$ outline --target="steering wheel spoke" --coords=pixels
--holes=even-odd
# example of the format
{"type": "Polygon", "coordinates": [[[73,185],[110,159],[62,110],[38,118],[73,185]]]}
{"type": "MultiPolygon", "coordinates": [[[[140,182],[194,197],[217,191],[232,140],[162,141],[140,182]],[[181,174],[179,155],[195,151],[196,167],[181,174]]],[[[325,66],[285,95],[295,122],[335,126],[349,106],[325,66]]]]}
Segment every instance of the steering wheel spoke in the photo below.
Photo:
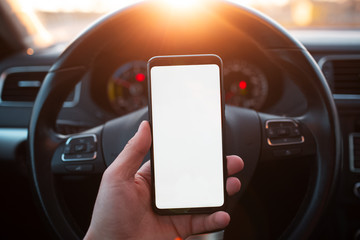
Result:
{"type": "Polygon", "coordinates": [[[101,145],[101,133],[104,126],[100,126],[81,133],[71,135],[64,139],[59,145],[55,151],[52,160],[51,165],[53,173],[57,174],[70,175],[98,174],[101,174],[106,168],[103,156],[101,145]]]}
{"type": "Polygon", "coordinates": [[[302,121],[296,118],[284,117],[266,114],[259,114],[261,120],[262,128],[263,141],[260,161],[275,161],[285,159],[294,159],[314,155],[316,154],[316,146],[313,135],[302,121]]]}

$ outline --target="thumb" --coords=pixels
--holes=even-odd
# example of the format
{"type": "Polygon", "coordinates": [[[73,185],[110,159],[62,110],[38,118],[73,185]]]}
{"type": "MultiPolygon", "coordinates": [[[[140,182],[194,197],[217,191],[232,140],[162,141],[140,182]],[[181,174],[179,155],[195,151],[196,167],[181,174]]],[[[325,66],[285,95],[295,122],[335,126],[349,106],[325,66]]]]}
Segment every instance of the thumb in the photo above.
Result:
{"type": "Polygon", "coordinates": [[[123,179],[129,179],[133,177],[139,168],[143,159],[148,151],[150,147],[151,143],[151,133],[149,124],[147,121],[143,121],[140,125],[137,132],[135,134],[129,141],[122,151],[117,157],[114,161],[109,167],[111,171],[115,171],[115,174],[123,179]]]}

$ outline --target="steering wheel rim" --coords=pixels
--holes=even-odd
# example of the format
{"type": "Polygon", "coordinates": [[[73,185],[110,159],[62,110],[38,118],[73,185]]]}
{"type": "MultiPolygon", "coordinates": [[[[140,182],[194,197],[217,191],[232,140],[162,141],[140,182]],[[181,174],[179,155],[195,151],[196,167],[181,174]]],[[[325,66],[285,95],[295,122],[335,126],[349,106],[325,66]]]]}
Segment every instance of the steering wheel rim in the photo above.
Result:
{"type": "MultiPolygon", "coordinates": [[[[290,74],[302,74],[304,81],[295,83],[304,91],[309,102],[309,107],[305,114],[294,119],[301,122],[307,127],[314,137],[317,149],[317,174],[313,188],[289,227],[285,231],[281,238],[288,239],[305,239],[309,237],[326,206],[334,189],[340,167],[340,157],[341,149],[340,130],[335,105],[325,79],[314,61],[304,47],[290,36],[284,29],[274,22],[256,11],[240,6],[233,5],[229,3],[211,3],[202,13],[212,11],[228,21],[242,22],[241,31],[252,38],[264,51],[290,74]]],[[[51,160],[67,138],[55,132],[56,119],[66,97],[85,74],[91,63],[113,33],[114,26],[118,26],[122,24],[143,24],[139,18],[133,17],[146,12],[148,19],[154,18],[161,22],[161,16],[168,17],[156,3],[143,3],[112,14],[104,18],[90,28],[69,46],[52,67],[42,85],[34,105],[29,128],[29,146],[30,166],[33,183],[41,208],[58,237],[64,239],[80,239],[83,234],[73,221],[56,190],[56,182],[53,175],[51,160]]],[[[119,122],[126,123],[131,119],[132,124],[126,127],[126,135],[131,136],[135,131],[136,123],[145,117],[142,110],[119,120],[112,121],[92,131],[98,132],[102,137],[107,134],[103,129],[110,129],[109,125],[119,122]]],[[[241,110],[253,115],[257,115],[259,124],[264,125],[267,119],[282,118],[278,116],[270,116],[252,111],[241,110]]],[[[264,132],[259,132],[252,141],[260,141],[264,146],[264,132]]],[[[104,156],[104,166],[96,166],[100,172],[106,167],[105,163],[109,156],[104,156]]],[[[229,107],[232,116],[240,110],[229,107]]],[[[231,119],[228,124],[230,128],[235,124],[235,119],[231,119]]],[[[243,188],[247,186],[246,180],[251,177],[251,172],[244,180],[243,188]]],[[[126,138],[122,138],[120,145],[126,144],[126,138]]],[[[256,168],[256,163],[249,168],[256,168]]],[[[242,154],[236,149],[236,154],[242,154]]],[[[142,19],[147,18],[142,15],[142,19]]]]}

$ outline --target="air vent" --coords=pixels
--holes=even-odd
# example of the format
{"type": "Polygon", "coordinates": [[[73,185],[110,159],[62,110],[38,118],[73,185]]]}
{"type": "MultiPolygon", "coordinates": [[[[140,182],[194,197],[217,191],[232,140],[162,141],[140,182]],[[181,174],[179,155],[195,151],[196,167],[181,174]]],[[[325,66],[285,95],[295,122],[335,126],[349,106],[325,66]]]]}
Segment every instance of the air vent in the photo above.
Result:
{"type": "Polygon", "coordinates": [[[1,75],[1,86],[2,84],[1,93],[1,102],[33,102],[36,97],[40,87],[48,71],[49,67],[21,67],[9,69],[1,75]]]}
{"type": "MultiPolygon", "coordinates": [[[[35,99],[42,83],[44,79],[50,68],[49,66],[27,66],[25,67],[18,67],[10,68],[3,72],[0,76],[0,106],[25,107],[32,107],[35,99]]],[[[75,107],[78,103],[80,98],[81,85],[80,81],[75,87],[75,89],[67,96],[66,100],[62,107],[69,108],[75,107]]]]}
{"type": "Polygon", "coordinates": [[[333,88],[334,94],[360,94],[360,59],[358,60],[335,60],[331,63],[333,63],[333,67],[334,89],[333,88]]]}
{"type": "Polygon", "coordinates": [[[351,171],[356,172],[360,172],[360,133],[351,133],[349,137],[349,144],[350,150],[349,148],[350,154],[350,167],[351,171]]]}
{"type": "Polygon", "coordinates": [[[360,95],[360,56],[355,56],[351,55],[349,56],[331,56],[321,60],[319,63],[326,78],[332,90],[333,94],[338,95],[360,95]]]}

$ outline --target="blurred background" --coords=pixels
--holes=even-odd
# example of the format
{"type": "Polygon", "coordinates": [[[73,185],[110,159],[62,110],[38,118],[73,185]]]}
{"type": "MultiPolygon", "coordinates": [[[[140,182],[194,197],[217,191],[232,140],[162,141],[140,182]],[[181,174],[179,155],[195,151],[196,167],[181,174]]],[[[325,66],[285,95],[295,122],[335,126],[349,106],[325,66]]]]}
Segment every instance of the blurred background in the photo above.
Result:
{"type": "MultiPolygon", "coordinates": [[[[124,7],[141,2],[140,0],[54,0],[50,1],[46,0],[6,0],[12,8],[12,13],[16,15],[22,15],[24,25],[31,23],[31,26],[27,26],[27,31],[32,32],[36,42],[36,34],[41,35],[38,40],[43,42],[37,44],[45,45],[63,42],[68,44],[89,25],[97,19],[105,14],[124,7]]],[[[287,29],[353,29],[360,30],[360,0],[232,0],[232,2],[253,7],[266,14],[277,21],[287,29]]]]}

